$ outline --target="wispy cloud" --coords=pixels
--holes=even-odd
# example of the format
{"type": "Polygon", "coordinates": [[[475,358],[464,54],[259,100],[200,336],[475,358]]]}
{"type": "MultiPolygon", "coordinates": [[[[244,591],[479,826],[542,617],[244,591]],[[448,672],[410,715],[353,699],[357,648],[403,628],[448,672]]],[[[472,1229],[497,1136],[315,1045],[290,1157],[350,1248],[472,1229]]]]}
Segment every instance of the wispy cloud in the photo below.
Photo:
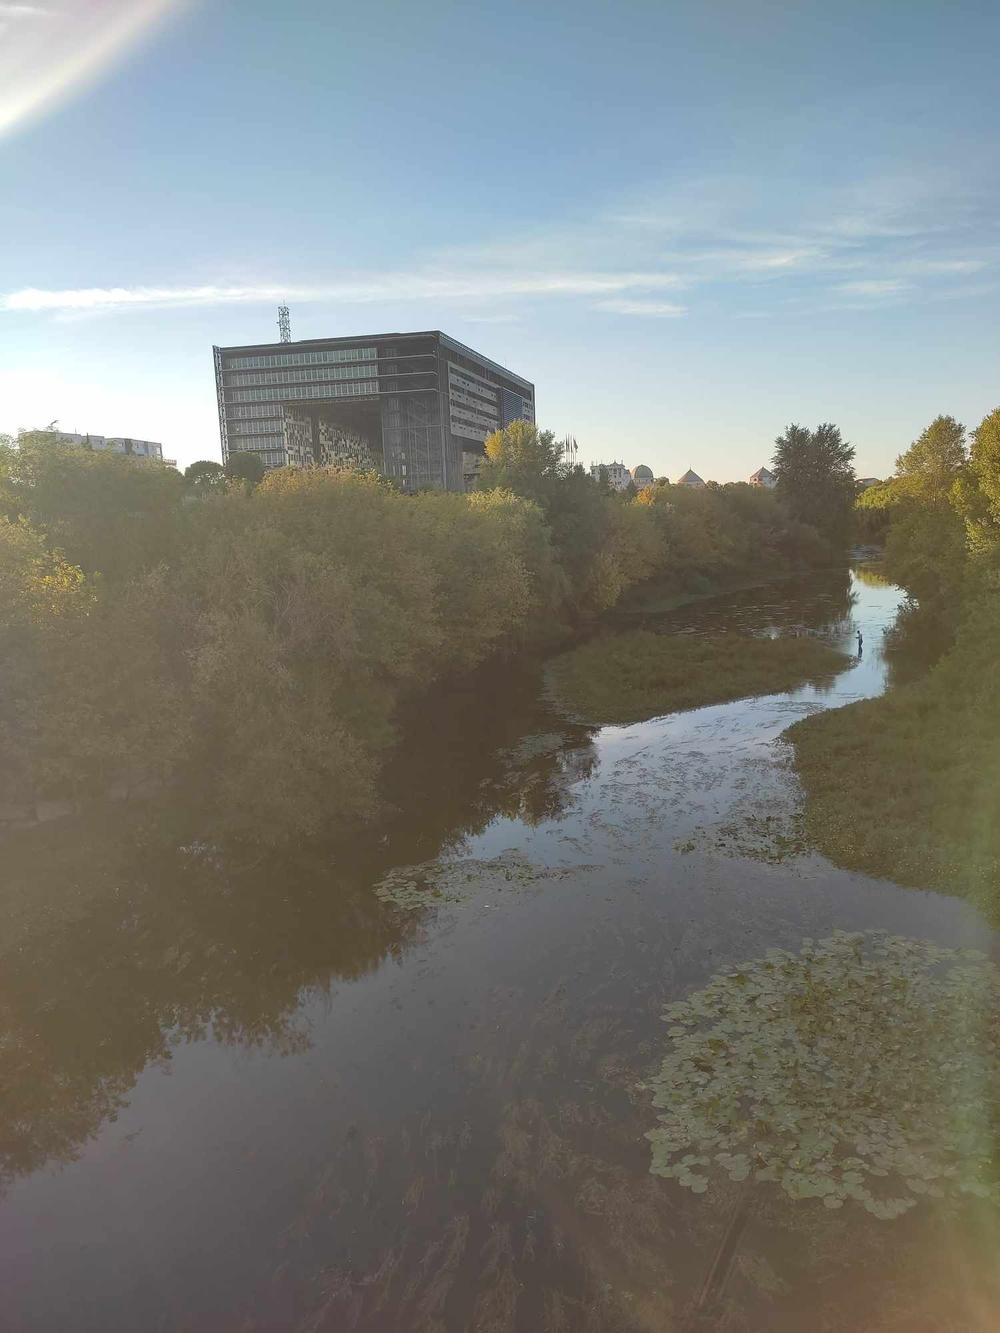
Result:
{"type": "Polygon", "coordinates": [[[939,259],[924,257],[902,262],[899,266],[901,272],[935,276],[962,275],[980,272],[988,266],[989,260],[985,258],[939,259]]]}
{"type": "Polygon", "coordinates": [[[0,2],[0,19],[34,18],[51,16],[55,11],[38,5],[18,3],[6,3],[0,2]]]}
{"type": "Polygon", "coordinates": [[[846,282],[838,284],[835,290],[848,296],[875,298],[879,299],[903,295],[913,290],[913,284],[903,279],[872,279],[846,282]]]}
{"type": "Polygon", "coordinates": [[[362,276],[331,283],[304,286],[269,283],[240,286],[150,286],[61,289],[24,288],[0,298],[0,310],[11,312],[91,312],[141,307],[180,307],[243,304],[273,304],[283,301],[358,304],[397,301],[435,301],[450,302],[510,297],[563,296],[598,296],[631,291],[650,291],[677,286],[677,279],[669,273],[639,272],[448,273],[402,272],[362,276]]]}
{"type": "Polygon", "coordinates": [[[678,304],[638,299],[614,299],[599,302],[595,305],[597,309],[621,315],[651,318],[675,318],[687,315],[687,307],[678,304]]]}
{"type": "Polygon", "coordinates": [[[463,317],[467,323],[492,325],[497,324],[507,324],[520,322],[520,316],[514,313],[480,314],[471,314],[465,313],[463,317]]]}
{"type": "Polygon", "coordinates": [[[867,309],[894,301],[943,299],[965,276],[1000,270],[1000,247],[993,242],[991,200],[962,191],[952,181],[900,176],[802,196],[792,188],[761,193],[759,181],[738,177],[688,182],[656,200],[647,199],[577,218],[557,219],[510,235],[418,255],[411,267],[394,271],[348,271],[318,276],[315,282],[284,281],[273,273],[228,283],[196,284],[185,282],[50,288],[32,285],[0,296],[0,313],[50,313],[61,319],[147,308],[324,303],[346,305],[413,303],[461,310],[468,318],[509,319],[512,303],[578,299],[606,314],[644,319],[677,318],[704,295],[715,301],[724,288],[753,288],[754,307],[824,308],[832,294],[839,308],[867,309]],[[668,297],[685,292],[684,305],[668,297]]]}
{"type": "Polygon", "coordinates": [[[917,277],[940,282],[1000,264],[1000,249],[992,249],[993,201],[989,193],[975,194],[943,170],[936,172],[902,172],[803,194],[794,181],[762,192],[759,178],[737,175],[687,180],[661,193],[618,204],[591,218],[557,223],[501,243],[464,247],[459,253],[468,264],[573,263],[601,268],[610,254],[643,270],[669,267],[681,288],[694,289],[725,285],[781,284],[822,297],[834,279],[897,283],[917,277]]]}

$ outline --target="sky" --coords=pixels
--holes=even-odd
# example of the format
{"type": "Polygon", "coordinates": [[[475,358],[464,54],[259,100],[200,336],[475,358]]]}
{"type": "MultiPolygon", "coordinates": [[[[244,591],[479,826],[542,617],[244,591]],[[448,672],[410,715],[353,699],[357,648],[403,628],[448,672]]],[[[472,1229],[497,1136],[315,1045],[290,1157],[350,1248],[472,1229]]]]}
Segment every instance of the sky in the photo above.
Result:
{"type": "Polygon", "coordinates": [[[63,429],[155,439],[181,464],[220,456],[211,346],[276,340],[276,305],[290,304],[293,338],[439,328],[535,382],[539,424],[578,438],[581,461],[641,462],[674,479],[689,467],[719,481],[744,478],[768,459],[785,425],[835,421],[856,449],[858,475],[882,476],[933,416],[946,412],[973,426],[1000,402],[1000,90],[1000,7],[992,0],[797,0],[551,0],[482,5],[405,0],[0,0],[0,432],[58,422],[63,429]]]}

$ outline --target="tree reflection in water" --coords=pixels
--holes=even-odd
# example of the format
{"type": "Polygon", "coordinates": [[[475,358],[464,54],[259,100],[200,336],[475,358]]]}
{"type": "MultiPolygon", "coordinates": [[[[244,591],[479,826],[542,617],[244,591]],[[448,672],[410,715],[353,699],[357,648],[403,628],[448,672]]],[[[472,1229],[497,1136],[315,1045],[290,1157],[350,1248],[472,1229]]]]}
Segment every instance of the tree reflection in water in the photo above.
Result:
{"type": "Polygon", "coordinates": [[[169,1061],[173,1045],[203,1037],[279,1053],[299,1050],[309,1037],[295,1022],[301,1004],[337,981],[359,977],[405,943],[414,926],[385,911],[370,887],[388,867],[418,851],[436,855],[501,814],[532,821],[555,816],[594,761],[583,728],[526,738],[538,710],[531,673],[520,674],[504,688],[482,677],[441,695],[421,711],[388,779],[397,810],[385,826],[347,844],[284,848],[264,853],[214,845],[190,807],[139,813],[127,807],[19,833],[5,842],[0,894],[6,923],[0,1003],[0,1181],[6,1182],[52,1161],[66,1161],[120,1109],[140,1072],[152,1063],[169,1061]]]}

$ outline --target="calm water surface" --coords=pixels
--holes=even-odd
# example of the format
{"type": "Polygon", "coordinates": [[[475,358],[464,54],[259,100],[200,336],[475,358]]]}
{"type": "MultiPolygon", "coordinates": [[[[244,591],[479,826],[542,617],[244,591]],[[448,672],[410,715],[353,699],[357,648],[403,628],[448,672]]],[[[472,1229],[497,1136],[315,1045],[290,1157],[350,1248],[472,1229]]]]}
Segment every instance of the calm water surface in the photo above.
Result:
{"type": "Polygon", "coordinates": [[[762,1199],[714,1285],[705,1282],[734,1215],[738,1186],[725,1184],[698,1198],[648,1173],[649,1102],[638,1086],[663,1053],[662,1007],[729,964],[836,929],[874,928],[994,949],[993,935],[965,903],[840,871],[800,846],[798,792],[779,733],[801,715],[881,692],[886,682],[881,633],[895,620],[903,595],[864,572],[794,581],[691,606],[655,619],[661,632],[812,633],[852,652],[859,625],[865,650],[832,684],[600,730],[566,724],[545,704],[536,672],[485,675],[424,709],[390,778],[397,811],[371,843],[258,857],[223,850],[162,815],[155,826],[121,828],[123,812],[11,848],[2,872],[4,915],[0,1243],[3,1330],[86,1333],[309,1331],[618,1333],[675,1329],[998,1329],[995,1239],[923,1211],[893,1223],[776,1198],[762,1199]],[[371,892],[378,881],[419,906],[404,911],[371,892]]]}

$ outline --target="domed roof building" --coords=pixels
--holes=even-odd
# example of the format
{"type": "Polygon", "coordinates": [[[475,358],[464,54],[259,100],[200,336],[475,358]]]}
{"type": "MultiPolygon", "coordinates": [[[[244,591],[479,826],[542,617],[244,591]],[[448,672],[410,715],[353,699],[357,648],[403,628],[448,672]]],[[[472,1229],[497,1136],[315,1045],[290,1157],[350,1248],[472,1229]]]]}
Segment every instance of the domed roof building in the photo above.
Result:
{"type": "Polygon", "coordinates": [[[654,475],[651,469],[647,465],[639,464],[631,469],[631,478],[636,488],[640,490],[652,485],[654,481],[654,475]]]}

